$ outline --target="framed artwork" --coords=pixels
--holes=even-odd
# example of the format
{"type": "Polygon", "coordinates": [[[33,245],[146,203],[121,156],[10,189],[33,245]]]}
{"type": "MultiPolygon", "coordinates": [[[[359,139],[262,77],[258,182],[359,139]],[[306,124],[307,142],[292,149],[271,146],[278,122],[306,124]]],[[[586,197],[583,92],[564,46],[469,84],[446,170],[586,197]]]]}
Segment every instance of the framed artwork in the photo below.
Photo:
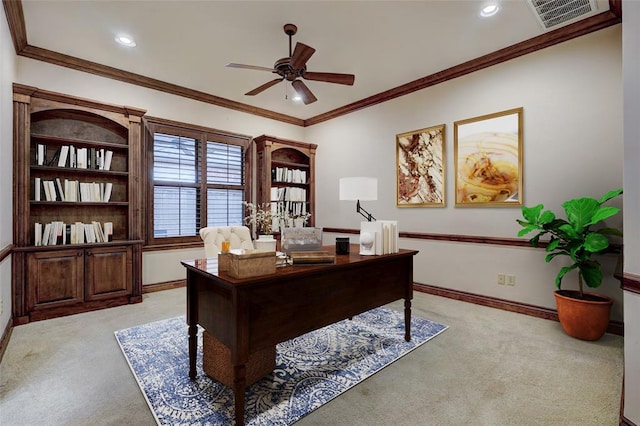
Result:
{"type": "Polygon", "coordinates": [[[523,175],[522,171],[523,133],[522,129],[523,117],[523,107],[464,120],[454,122],[455,206],[520,206],[523,202],[523,175]]]}
{"type": "Polygon", "coordinates": [[[396,135],[396,146],[397,202],[397,207],[445,207],[445,162],[446,158],[445,141],[445,125],[444,124],[396,135]]]}

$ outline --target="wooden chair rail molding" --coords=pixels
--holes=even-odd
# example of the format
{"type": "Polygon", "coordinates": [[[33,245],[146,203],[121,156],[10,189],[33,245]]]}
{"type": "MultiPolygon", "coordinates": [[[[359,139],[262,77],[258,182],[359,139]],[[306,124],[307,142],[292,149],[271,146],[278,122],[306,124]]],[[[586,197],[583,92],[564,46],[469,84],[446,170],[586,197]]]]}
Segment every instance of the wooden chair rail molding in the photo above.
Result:
{"type": "Polygon", "coordinates": [[[5,248],[0,249],[0,262],[1,262],[7,257],[10,255],[13,249],[13,244],[10,244],[4,247],[5,248]]]}
{"type": "MultiPolygon", "coordinates": [[[[399,232],[399,238],[421,239],[454,242],[461,242],[477,244],[484,244],[523,247],[530,247],[528,240],[516,238],[506,238],[482,236],[476,236],[449,234],[419,233],[413,232],[399,232]]],[[[360,234],[360,229],[338,228],[331,228],[325,227],[322,232],[352,234],[360,234]]],[[[540,246],[542,248],[546,247],[545,243],[541,241],[540,246]]]]}

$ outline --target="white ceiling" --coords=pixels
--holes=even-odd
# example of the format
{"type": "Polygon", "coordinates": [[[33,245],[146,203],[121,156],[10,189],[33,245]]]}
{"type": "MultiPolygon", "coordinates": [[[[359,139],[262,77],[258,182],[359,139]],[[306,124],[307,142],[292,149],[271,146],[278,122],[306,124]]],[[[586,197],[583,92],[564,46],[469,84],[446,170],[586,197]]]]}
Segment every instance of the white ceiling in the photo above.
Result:
{"type": "MultiPolygon", "coordinates": [[[[480,7],[487,2],[478,0],[382,1],[211,1],[95,0],[73,1],[47,0],[23,0],[27,40],[32,45],[157,79],[253,106],[304,119],[335,109],[539,35],[545,32],[525,0],[500,0],[501,12],[492,18],[479,18],[480,7]],[[308,71],[356,74],[355,85],[349,86],[312,81],[304,81],[319,101],[305,106],[285,99],[287,83],[280,83],[253,97],[244,94],[277,76],[264,71],[226,68],[225,64],[231,62],[271,67],[277,59],[288,56],[288,37],[282,29],[289,22],[299,27],[292,44],[299,41],[315,48],[316,52],[307,63],[308,71]],[[124,32],[136,39],[137,47],[130,49],[116,44],[113,37],[124,32]]],[[[607,0],[598,0],[598,13],[609,9],[607,0]]]]}

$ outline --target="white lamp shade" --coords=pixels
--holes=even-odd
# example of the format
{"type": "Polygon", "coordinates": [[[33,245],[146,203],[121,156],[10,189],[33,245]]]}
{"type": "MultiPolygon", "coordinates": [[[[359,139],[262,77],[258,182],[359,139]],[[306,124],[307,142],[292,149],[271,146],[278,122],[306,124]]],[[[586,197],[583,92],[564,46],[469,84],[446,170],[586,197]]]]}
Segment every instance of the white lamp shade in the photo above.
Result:
{"type": "Polygon", "coordinates": [[[367,177],[349,177],[345,178],[340,178],[339,183],[339,200],[377,200],[377,178],[367,177]]]}

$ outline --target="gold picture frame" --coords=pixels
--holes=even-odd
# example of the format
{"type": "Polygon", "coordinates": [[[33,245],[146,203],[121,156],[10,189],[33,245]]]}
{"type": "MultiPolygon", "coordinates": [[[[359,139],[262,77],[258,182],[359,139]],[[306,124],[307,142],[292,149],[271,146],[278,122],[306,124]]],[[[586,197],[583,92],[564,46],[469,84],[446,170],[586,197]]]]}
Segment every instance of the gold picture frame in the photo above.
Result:
{"type": "Polygon", "coordinates": [[[445,124],[425,128],[396,135],[396,206],[401,207],[445,207],[446,185],[446,153],[445,124]]]}
{"type": "Polygon", "coordinates": [[[521,206],[523,202],[523,107],[454,122],[454,155],[455,207],[496,206],[521,206]]]}

